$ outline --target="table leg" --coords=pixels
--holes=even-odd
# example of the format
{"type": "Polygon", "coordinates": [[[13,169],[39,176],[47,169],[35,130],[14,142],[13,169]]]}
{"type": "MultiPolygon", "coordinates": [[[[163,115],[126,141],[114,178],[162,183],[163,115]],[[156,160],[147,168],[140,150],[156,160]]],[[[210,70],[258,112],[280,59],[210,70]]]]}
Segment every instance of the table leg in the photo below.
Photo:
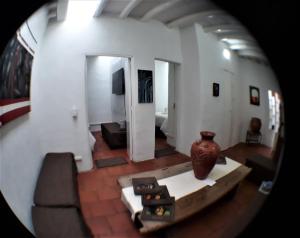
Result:
{"type": "Polygon", "coordinates": [[[222,200],[229,200],[233,199],[238,189],[239,185],[238,183],[237,185],[232,188],[227,194],[223,196],[224,197],[220,199],[222,200]]]}

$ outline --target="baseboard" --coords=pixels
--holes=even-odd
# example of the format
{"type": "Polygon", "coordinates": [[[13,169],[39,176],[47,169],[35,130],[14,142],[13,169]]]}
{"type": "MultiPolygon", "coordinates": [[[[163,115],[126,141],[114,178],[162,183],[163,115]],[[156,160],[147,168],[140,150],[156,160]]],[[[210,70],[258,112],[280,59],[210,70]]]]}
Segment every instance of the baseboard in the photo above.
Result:
{"type": "Polygon", "coordinates": [[[106,122],[102,121],[104,122],[93,122],[89,123],[89,130],[92,132],[101,132],[101,124],[104,123],[113,123],[110,121],[104,121],[106,122]]]}

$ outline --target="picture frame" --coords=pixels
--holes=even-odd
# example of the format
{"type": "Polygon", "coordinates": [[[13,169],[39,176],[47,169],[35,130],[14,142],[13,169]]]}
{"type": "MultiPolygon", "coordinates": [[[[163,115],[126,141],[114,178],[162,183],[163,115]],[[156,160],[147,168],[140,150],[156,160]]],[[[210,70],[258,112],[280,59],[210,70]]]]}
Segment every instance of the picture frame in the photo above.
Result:
{"type": "Polygon", "coordinates": [[[260,93],[259,88],[258,88],[254,86],[249,86],[250,100],[250,104],[258,106],[260,105],[260,93]]]}
{"type": "Polygon", "coordinates": [[[31,72],[33,60],[33,55],[26,49],[18,38],[16,33],[13,38],[9,42],[0,57],[0,127],[9,122],[31,111],[30,92],[31,76],[31,72]]]}
{"type": "Polygon", "coordinates": [[[213,95],[214,97],[218,97],[219,95],[219,83],[213,83],[213,95]]]}
{"type": "Polygon", "coordinates": [[[138,103],[153,103],[153,72],[150,70],[138,70],[138,103]]]}

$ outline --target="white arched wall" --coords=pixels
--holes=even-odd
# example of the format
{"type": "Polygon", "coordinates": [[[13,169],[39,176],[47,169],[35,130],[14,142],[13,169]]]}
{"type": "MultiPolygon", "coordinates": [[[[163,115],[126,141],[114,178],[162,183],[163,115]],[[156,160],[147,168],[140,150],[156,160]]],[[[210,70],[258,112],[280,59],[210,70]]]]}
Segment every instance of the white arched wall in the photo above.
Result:
{"type": "Polygon", "coordinates": [[[262,143],[272,148],[274,142],[275,134],[275,130],[269,129],[269,111],[268,90],[274,91],[280,94],[281,93],[279,85],[277,81],[274,73],[270,67],[263,64],[260,64],[252,60],[247,59],[243,59],[239,61],[239,66],[238,68],[240,73],[239,75],[241,83],[240,86],[240,93],[245,96],[241,98],[240,104],[242,105],[241,108],[240,121],[241,119],[240,136],[240,140],[245,142],[246,135],[249,125],[250,121],[252,117],[258,117],[261,119],[262,123],[261,131],[262,135],[262,143]],[[258,106],[250,104],[249,93],[249,86],[254,86],[259,88],[260,92],[260,105],[258,106]]]}
{"type": "MultiPolygon", "coordinates": [[[[131,57],[132,113],[133,157],[134,161],[140,161],[153,158],[154,152],[154,140],[155,110],[154,104],[138,104],[137,95],[138,90],[137,77],[137,69],[154,70],[154,59],[163,59],[167,61],[181,63],[176,74],[181,76],[176,79],[177,136],[176,145],[178,150],[188,155],[191,143],[199,137],[199,131],[208,128],[214,128],[222,118],[215,116],[211,121],[207,113],[218,108],[217,99],[206,98],[211,96],[211,84],[215,79],[222,80],[222,73],[213,69],[225,67],[228,71],[241,75],[240,71],[235,71],[221,56],[222,47],[216,39],[209,37],[196,25],[182,30],[170,29],[158,22],[141,22],[131,19],[124,20],[105,17],[97,18],[91,17],[88,21],[78,22],[67,21],[50,23],[40,44],[35,53],[32,75],[31,95],[32,111],[28,114],[12,122],[1,129],[1,155],[5,155],[1,162],[1,191],[20,220],[32,231],[31,214],[30,209],[32,204],[34,188],[44,154],[50,151],[54,152],[69,151],[82,156],[82,161],[77,163],[80,171],[88,171],[92,166],[91,154],[88,143],[88,125],[85,98],[85,59],[87,55],[111,55],[131,57]],[[74,105],[78,110],[78,119],[73,119],[70,112],[74,105]]],[[[249,71],[248,76],[255,69],[244,65],[249,71]]],[[[274,83],[274,79],[270,73],[270,83],[274,83]]]]}
{"type": "Polygon", "coordinates": [[[133,160],[138,161],[154,158],[154,152],[154,104],[137,104],[137,69],[154,70],[154,58],[158,57],[177,62],[181,62],[180,39],[178,30],[171,30],[160,23],[156,22],[143,23],[130,19],[123,20],[103,17],[103,18],[91,18],[86,24],[78,25],[67,20],[63,22],[57,22],[49,24],[41,50],[41,56],[39,62],[39,99],[40,122],[44,122],[51,118],[51,123],[45,126],[40,126],[40,134],[48,136],[41,138],[41,143],[45,151],[52,151],[69,150],[84,158],[78,165],[80,170],[89,170],[92,166],[91,155],[88,144],[88,122],[86,117],[85,96],[84,86],[85,60],[85,55],[109,55],[128,56],[132,57],[131,68],[133,111],[133,126],[132,130],[134,139],[133,150],[133,160]],[[78,110],[78,117],[75,121],[71,116],[70,110],[74,105],[78,110]]]}
{"type": "Polygon", "coordinates": [[[221,148],[225,149],[240,142],[245,142],[246,133],[251,117],[256,116],[262,118],[262,132],[263,136],[262,143],[270,147],[273,145],[274,131],[268,129],[268,117],[269,113],[267,91],[270,89],[280,93],[278,82],[272,70],[269,66],[239,57],[233,52],[231,52],[231,58],[227,59],[223,57],[223,50],[226,49],[226,45],[219,41],[213,34],[205,33],[199,24],[195,24],[181,30],[182,64],[180,68],[180,72],[181,76],[177,86],[177,134],[176,148],[181,152],[190,155],[190,150],[192,143],[200,138],[199,132],[203,130],[213,130],[216,134],[215,141],[220,144],[221,148]],[[261,106],[250,105],[249,98],[249,85],[257,86],[260,90],[261,94],[261,106]],[[213,97],[212,92],[212,84],[215,82],[220,84],[220,93],[219,97],[213,97]],[[231,121],[231,128],[227,128],[229,124],[224,123],[227,116],[231,121]],[[229,102],[231,102],[230,108],[228,108],[229,102]]]}
{"type": "Polygon", "coordinates": [[[40,140],[42,135],[38,132],[39,126],[48,124],[48,120],[40,122],[38,102],[39,98],[38,94],[39,88],[38,62],[40,57],[40,47],[42,44],[48,20],[46,7],[43,7],[38,10],[29,18],[27,22],[35,38],[33,39],[25,22],[20,28],[20,33],[28,45],[35,51],[34,56],[31,75],[31,112],[24,115],[8,123],[0,128],[0,182],[1,192],[10,207],[22,223],[33,233],[31,214],[31,207],[33,203],[33,195],[37,178],[40,170],[41,164],[44,154],[40,140]]]}
{"type": "Polygon", "coordinates": [[[32,109],[30,113],[14,121],[0,129],[1,135],[0,152],[5,158],[1,160],[1,191],[8,203],[22,223],[32,232],[31,209],[33,202],[33,193],[43,157],[48,152],[57,152],[70,151],[83,157],[77,164],[80,172],[92,169],[92,160],[88,142],[88,123],[86,115],[85,92],[85,60],[87,55],[113,55],[131,57],[131,69],[132,91],[136,93],[132,95],[133,105],[133,124],[132,133],[134,138],[133,159],[139,161],[154,158],[154,135],[155,111],[154,104],[137,104],[137,98],[137,69],[154,70],[154,58],[162,58],[176,62],[181,62],[180,37],[178,30],[171,30],[162,24],[157,22],[142,23],[131,19],[96,18],[92,17],[82,25],[72,21],[50,22],[39,43],[39,47],[35,48],[35,54],[32,72],[31,95],[32,109]],[[72,109],[75,105],[78,111],[77,119],[72,118],[72,109]]]}

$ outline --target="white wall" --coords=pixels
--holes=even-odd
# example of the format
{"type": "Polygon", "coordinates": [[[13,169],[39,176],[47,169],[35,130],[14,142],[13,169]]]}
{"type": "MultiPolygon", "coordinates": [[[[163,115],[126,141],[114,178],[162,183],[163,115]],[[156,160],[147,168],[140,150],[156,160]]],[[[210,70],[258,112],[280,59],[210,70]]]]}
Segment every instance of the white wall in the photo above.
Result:
{"type": "MultiPolygon", "coordinates": [[[[41,137],[47,135],[41,135],[38,131],[39,127],[46,126],[49,120],[39,121],[39,115],[40,113],[38,103],[39,97],[37,93],[39,90],[37,81],[41,80],[37,72],[37,59],[40,57],[39,50],[40,45],[43,40],[43,35],[47,21],[46,9],[41,7],[28,21],[32,28],[33,34],[35,34],[38,40],[38,45],[32,46],[35,50],[35,54],[33,62],[31,81],[31,112],[12,121],[0,128],[0,164],[1,162],[0,180],[1,192],[9,205],[15,214],[26,227],[33,233],[33,229],[31,215],[31,206],[33,203],[33,194],[44,154],[40,141],[41,137]]],[[[29,35],[24,35],[27,40],[29,35]]],[[[33,43],[29,39],[28,44],[33,43]]]]}
{"type": "Polygon", "coordinates": [[[125,80],[125,100],[126,124],[127,144],[127,151],[130,159],[132,159],[133,143],[133,139],[131,135],[132,131],[132,113],[131,106],[132,102],[131,98],[132,94],[131,85],[131,62],[130,58],[123,58],[122,61],[123,61],[122,64],[124,68],[125,80]]]}
{"type": "Polygon", "coordinates": [[[155,60],[155,78],[154,76],[155,82],[155,111],[158,112],[167,112],[168,110],[168,78],[169,64],[166,62],[155,60]]]}
{"type": "Polygon", "coordinates": [[[189,27],[181,30],[180,32],[181,36],[182,62],[181,67],[177,69],[180,76],[177,81],[176,91],[176,95],[177,101],[176,100],[177,135],[176,146],[177,150],[188,155],[190,154],[190,147],[195,139],[199,138],[200,124],[201,114],[199,105],[200,99],[200,82],[199,77],[200,73],[199,68],[199,53],[197,49],[198,45],[196,35],[195,27],[189,27]]]}
{"type": "Polygon", "coordinates": [[[238,112],[238,105],[233,103],[232,96],[240,92],[234,91],[232,85],[239,84],[236,77],[237,71],[236,63],[237,59],[233,52],[229,60],[223,57],[223,50],[227,48],[211,34],[205,33],[200,25],[196,24],[195,26],[199,55],[199,69],[200,73],[199,77],[200,83],[200,98],[199,107],[202,109],[201,114],[201,124],[200,129],[212,131],[216,133],[214,140],[219,144],[222,149],[225,149],[232,145],[237,143],[239,141],[231,141],[233,129],[238,124],[230,122],[235,118],[235,112],[238,112]],[[219,97],[214,97],[212,94],[212,87],[214,82],[220,84],[220,92],[219,97]]]}
{"type": "MultiPolygon", "coordinates": [[[[125,94],[123,95],[110,94],[111,102],[111,107],[112,117],[112,121],[115,122],[125,121],[126,110],[125,109],[125,94]]],[[[124,77],[126,76],[125,73],[125,61],[129,59],[121,58],[115,58],[112,62],[111,69],[111,73],[113,73],[122,68],[124,68],[124,77]]]]}
{"type": "Polygon", "coordinates": [[[22,37],[33,51],[36,51],[40,42],[42,41],[44,33],[46,29],[46,26],[48,22],[48,18],[47,17],[48,11],[46,7],[42,7],[27,19],[27,25],[25,21],[21,26],[20,29],[20,33],[22,37]]]}
{"type": "Polygon", "coordinates": [[[154,70],[154,59],[159,58],[177,62],[181,62],[180,39],[178,31],[170,29],[158,22],[143,23],[130,19],[123,20],[103,17],[91,18],[85,21],[81,19],[81,22],[67,20],[63,22],[51,23],[47,29],[41,52],[38,71],[39,77],[38,85],[40,121],[40,133],[47,136],[40,139],[44,151],[55,151],[68,150],[82,156],[83,160],[78,165],[80,171],[89,170],[92,166],[91,154],[88,143],[88,122],[86,114],[84,82],[85,66],[85,55],[109,55],[128,56],[132,57],[131,66],[132,91],[136,93],[132,95],[133,104],[132,113],[133,122],[132,133],[134,141],[133,146],[133,159],[137,161],[154,158],[154,137],[155,111],[154,104],[137,104],[137,70],[141,69],[154,70]],[[70,112],[73,105],[77,107],[79,112],[77,120],[72,119],[70,112]]]}
{"type": "Polygon", "coordinates": [[[239,66],[240,78],[241,82],[240,91],[243,96],[240,103],[242,110],[241,117],[240,140],[245,141],[247,129],[248,129],[250,121],[252,117],[259,117],[262,122],[261,134],[262,132],[262,143],[272,148],[275,134],[275,131],[268,128],[269,118],[269,110],[268,93],[268,89],[276,92],[281,93],[280,88],[273,71],[270,67],[263,64],[258,63],[248,59],[240,59],[239,62],[239,66]],[[260,92],[260,106],[250,104],[249,86],[254,86],[259,88],[260,92]]]}
{"type": "Polygon", "coordinates": [[[192,143],[196,140],[200,139],[200,131],[208,130],[216,133],[214,140],[224,149],[228,146],[230,138],[229,134],[231,131],[229,125],[231,118],[231,114],[229,106],[231,103],[231,81],[235,79],[230,72],[235,72],[235,59],[233,58],[229,61],[225,59],[222,54],[224,48],[223,44],[219,42],[211,35],[206,34],[198,24],[194,25],[181,30],[181,35],[183,62],[181,66],[181,77],[176,88],[176,96],[179,95],[179,102],[177,102],[177,140],[176,144],[178,150],[190,156],[190,148],[192,143]],[[220,97],[212,97],[212,85],[215,82],[220,84],[220,97]]]}
{"type": "Polygon", "coordinates": [[[126,58],[103,56],[87,56],[87,80],[86,84],[87,90],[87,96],[88,122],[92,131],[97,131],[101,130],[100,124],[108,122],[116,122],[125,121],[125,95],[118,95],[112,94],[112,74],[121,68],[125,68],[125,61],[129,59],[126,58]]]}
{"type": "Polygon", "coordinates": [[[87,57],[87,80],[86,78],[87,96],[88,118],[89,125],[93,125],[98,124],[96,129],[101,129],[100,124],[106,122],[112,122],[111,98],[112,90],[112,85],[111,66],[113,59],[112,57],[99,56],[93,56],[91,57],[87,57]]]}
{"type": "MultiPolygon", "coordinates": [[[[32,231],[30,207],[33,199],[33,193],[42,158],[44,154],[50,151],[54,152],[71,151],[77,155],[82,155],[83,159],[78,165],[80,171],[89,170],[92,166],[91,154],[88,142],[88,127],[87,108],[85,102],[85,77],[86,69],[85,63],[86,55],[111,55],[131,57],[132,112],[133,160],[138,161],[154,158],[154,142],[155,108],[154,104],[138,104],[137,95],[138,90],[137,77],[137,69],[154,70],[154,59],[158,58],[183,64],[175,70],[181,77],[176,79],[177,131],[177,147],[179,151],[189,154],[190,147],[193,141],[199,138],[199,131],[208,129],[217,131],[216,141],[222,143],[220,137],[223,128],[218,124],[223,120],[222,115],[226,112],[218,110],[224,105],[221,99],[226,84],[224,80],[224,72],[228,72],[226,77],[229,81],[240,80],[242,84],[240,94],[245,96],[245,102],[249,107],[248,80],[257,80],[255,85],[261,88],[261,101],[263,101],[264,88],[270,88],[276,84],[270,71],[262,68],[257,72],[257,66],[244,62],[239,64],[239,71],[229,62],[224,60],[220,51],[223,46],[214,42],[213,38],[205,36],[198,25],[181,30],[169,29],[159,22],[139,22],[132,19],[114,19],[103,17],[77,21],[73,20],[49,24],[44,36],[40,40],[40,44],[36,50],[33,64],[31,94],[32,104],[32,112],[4,126],[1,130],[1,191],[16,214],[25,225],[32,231]],[[211,91],[211,84],[216,81],[221,84],[220,98],[212,98],[211,91]],[[72,119],[71,110],[74,105],[78,108],[78,119],[72,119]],[[259,81],[263,81],[269,77],[266,84],[259,81]],[[261,78],[258,74],[266,76],[261,78]]],[[[239,109],[247,108],[246,104],[241,104],[238,96],[239,109]]],[[[250,106],[253,113],[260,113],[258,108],[250,106]]],[[[242,122],[248,125],[249,121],[246,117],[242,122]]],[[[44,24],[45,18],[35,21],[44,24]]],[[[242,124],[235,124],[240,128],[244,128],[242,124]]]]}
{"type": "Polygon", "coordinates": [[[167,143],[172,146],[176,147],[176,119],[176,93],[176,89],[175,85],[177,84],[177,77],[181,74],[177,74],[177,70],[179,66],[178,64],[170,63],[168,63],[169,70],[168,77],[168,111],[167,136],[167,143]]]}
{"type": "Polygon", "coordinates": [[[257,116],[262,119],[263,126],[262,130],[263,138],[262,143],[272,147],[274,132],[267,129],[269,112],[268,105],[267,90],[272,89],[280,93],[277,81],[271,69],[264,65],[240,58],[232,52],[229,61],[223,57],[223,50],[227,47],[210,34],[206,34],[202,29],[200,25],[196,24],[180,30],[181,36],[183,62],[181,66],[181,77],[176,88],[177,104],[177,140],[176,145],[178,150],[189,155],[191,144],[196,140],[200,138],[199,132],[203,130],[210,130],[216,132],[215,141],[224,149],[239,142],[245,142],[245,136],[251,117],[257,116]],[[254,106],[249,104],[249,85],[258,86],[261,92],[261,107],[254,106]],[[215,82],[220,84],[220,93],[219,97],[213,97],[212,92],[212,84],[215,82]]]}

